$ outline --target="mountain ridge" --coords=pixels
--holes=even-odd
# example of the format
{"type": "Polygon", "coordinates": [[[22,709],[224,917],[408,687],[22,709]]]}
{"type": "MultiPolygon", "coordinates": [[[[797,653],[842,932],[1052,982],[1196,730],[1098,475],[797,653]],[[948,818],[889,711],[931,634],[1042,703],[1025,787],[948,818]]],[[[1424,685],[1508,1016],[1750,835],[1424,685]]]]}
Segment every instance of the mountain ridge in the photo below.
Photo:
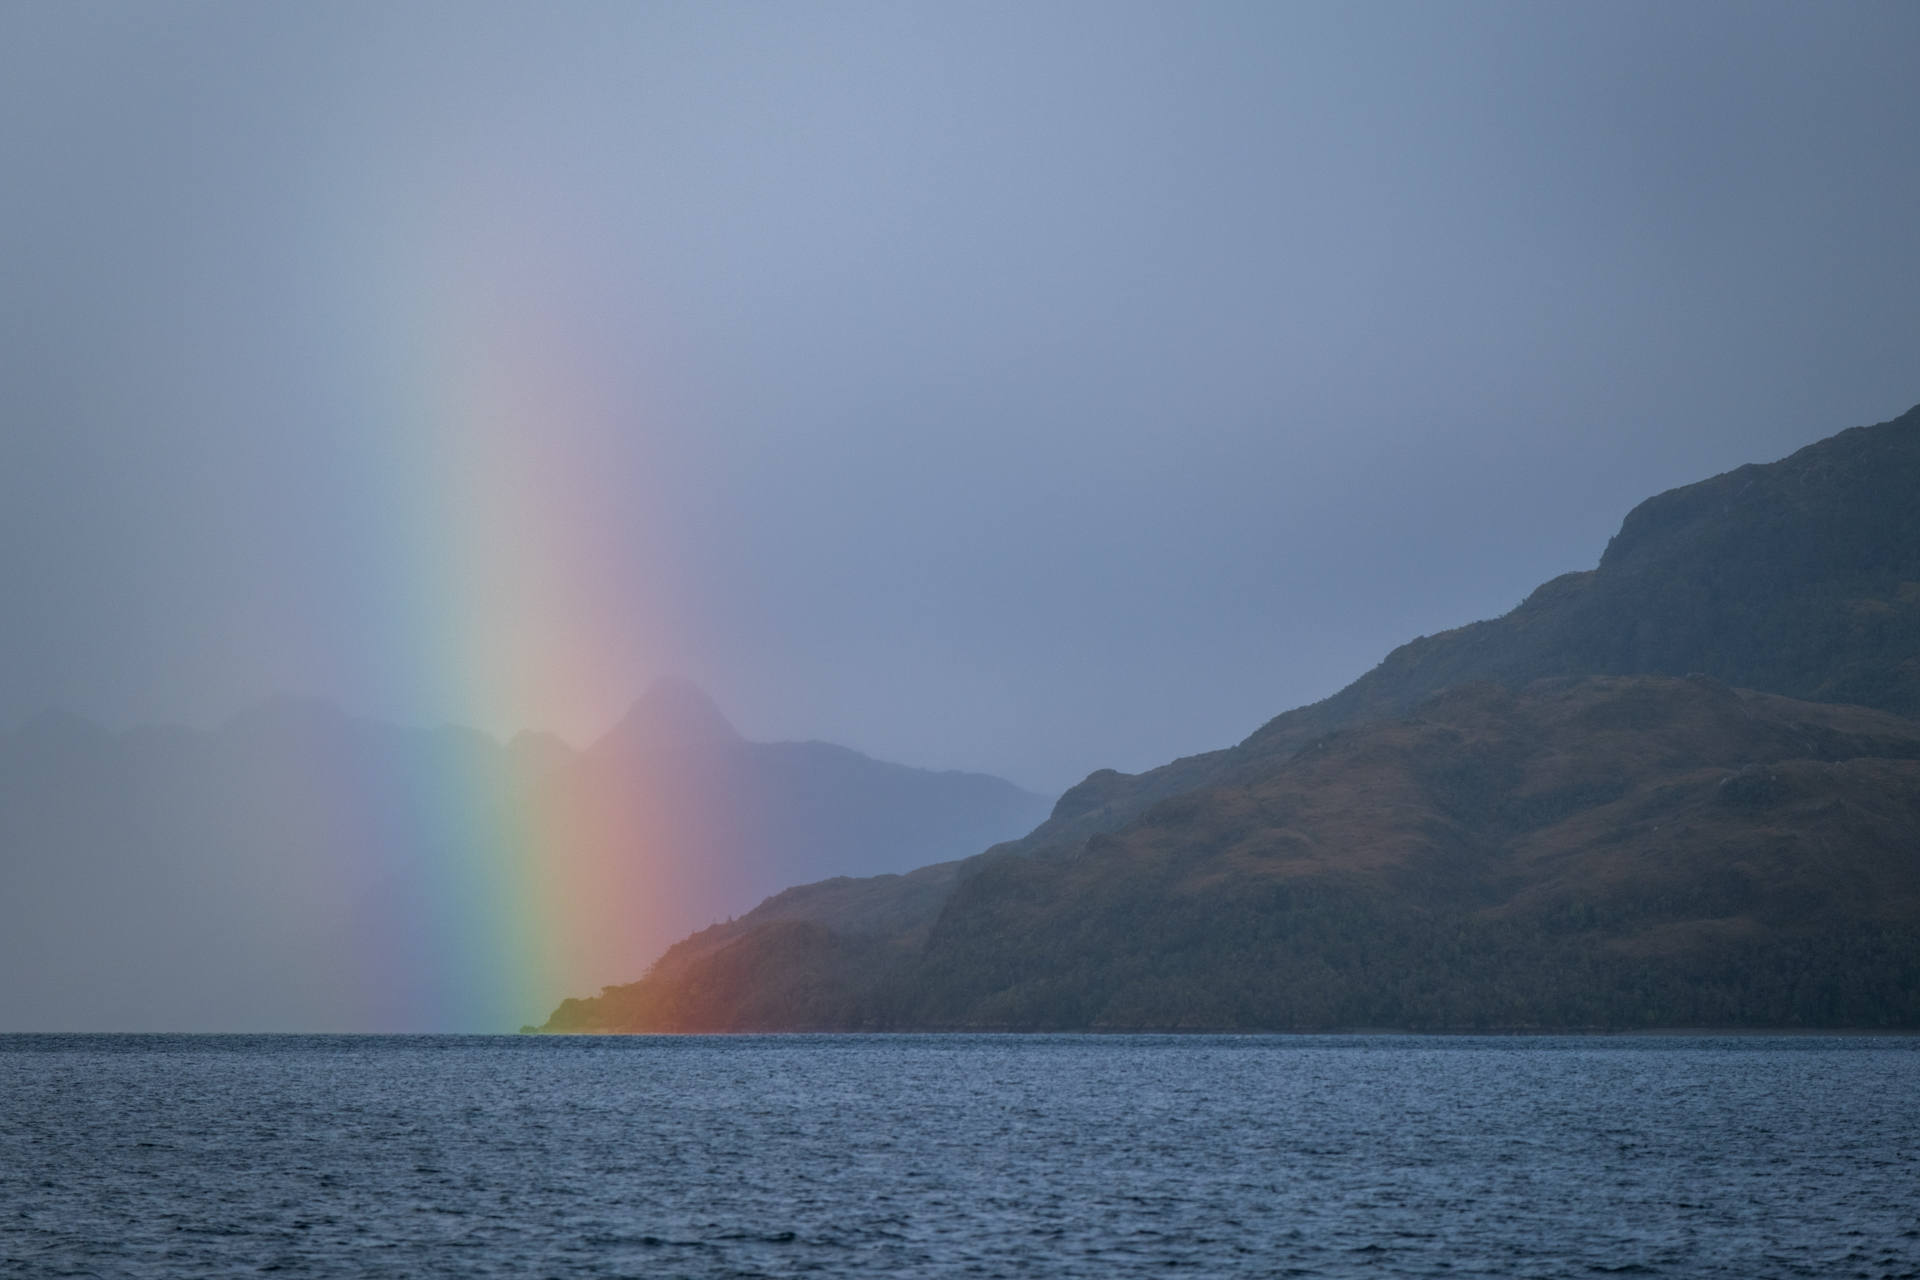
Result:
{"type": "MultiPolygon", "coordinates": [[[[1309,755],[1379,726],[1425,715],[1455,690],[1482,689],[1484,697],[1542,696],[1555,682],[1615,679],[1670,682],[1655,701],[1720,689],[1750,713],[1771,696],[1804,707],[1853,703],[1848,716],[1883,716],[1920,733],[1908,716],[1920,709],[1920,502],[1920,406],[1877,426],[1851,428],[1772,463],[1750,465],[1652,497],[1629,512],[1595,568],[1546,581],[1508,615],[1410,641],[1329,699],[1277,715],[1235,746],[1184,758],[1134,776],[1101,769],[1061,796],[1046,820],[1025,836],[949,866],[908,892],[904,881],[792,889],[721,930],[679,943],[641,982],[561,1005],[548,1030],[788,1026],[933,1025],[1099,1026],[1085,1011],[1050,1022],[1029,1012],[998,1023],[940,1008],[926,989],[911,999],[875,989],[866,973],[940,955],[951,973],[988,962],[952,945],[971,927],[975,943],[1020,951],[1036,926],[990,928],[978,918],[982,894],[1090,858],[1126,879],[1112,853],[1183,807],[1232,806],[1235,790],[1267,785],[1309,755]],[[856,927],[833,912],[858,897],[868,923],[886,918],[889,895],[900,895],[893,930],[856,927]],[[795,988],[795,972],[821,979],[795,988]]],[[[1860,766],[1895,824],[1920,786],[1905,763],[1860,766]]],[[[1358,921],[1386,908],[1346,877],[1342,910],[1358,921]]],[[[1813,784],[1790,752],[1767,757],[1786,788],[1813,784]]],[[[1876,1017],[1898,1007],[1902,1025],[1920,1025],[1920,1013],[1884,990],[1876,1017]]],[[[1902,932],[1889,966],[1914,970],[1915,936],[1902,932]]],[[[1572,783],[1570,794],[1603,795],[1617,780],[1599,775],[1572,783]]],[[[1770,785],[1727,774],[1725,795],[1764,794],[1770,785]]],[[[1719,927],[1676,921],[1665,936],[1707,938],[1719,927]]],[[[1823,838],[1825,817],[1809,812],[1790,835],[1823,838]]],[[[1620,1016],[1593,987],[1585,1012],[1604,1021],[1620,1016]]],[[[1699,822],[1732,830],[1734,809],[1708,809],[1699,822]]],[[[1774,999],[1775,1016],[1800,1017],[1811,1009],[1774,999]]],[[[1795,711],[1811,742],[1821,711],[1795,711]]],[[[1166,906],[1146,899],[1127,908],[1147,919],[1166,906]]],[[[1062,888],[1025,885],[1028,901],[1062,888]]],[[[1579,959],[1589,969],[1626,953],[1579,959]]],[[[1449,829],[1433,816],[1422,840],[1449,829]]],[[[1660,956],[1664,944],[1646,943],[1644,956],[1660,956]]]]}
{"type": "Polygon", "coordinates": [[[1379,664],[1326,699],[1276,715],[1233,747],[1185,757],[1134,776],[1101,770],[1062,794],[1050,819],[1007,851],[1024,853],[1116,828],[1158,801],[1290,752],[1320,734],[1404,711],[1449,685],[1487,678],[1510,688],[1546,676],[1585,674],[1711,675],[1729,684],[1818,701],[1838,701],[1920,716],[1920,502],[1920,405],[1884,423],[1847,429],[1769,464],[1752,464],[1650,497],[1630,510],[1593,570],[1564,573],[1542,584],[1510,613],[1397,645],[1379,664]],[[1706,611],[1690,594],[1700,575],[1672,573],[1671,543],[1689,540],[1714,544],[1718,562],[1738,569],[1706,583],[1714,621],[1731,630],[1769,616],[1768,603],[1790,592],[1806,592],[1826,608],[1803,629],[1814,640],[1798,669],[1768,668],[1752,651],[1763,644],[1789,647],[1808,636],[1780,636],[1776,625],[1742,632],[1734,653],[1716,652],[1714,627],[1676,627],[1671,620],[1706,611]],[[1738,528],[1713,518],[1759,497],[1768,505],[1758,521],[1766,541],[1740,548],[1738,528]],[[1835,656],[1856,630],[1880,629],[1865,656],[1835,656]],[[1826,561],[1800,553],[1781,566],[1771,557],[1795,544],[1841,550],[1826,561]],[[1808,536],[1826,520],[1845,518],[1846,537],[1808,536]],[[1621,600],[1651,585],[1645,601],[1621,600]]]}
{"type": "Polygon", "coordinates": [[[1693,1025],[1920,1026],[1920,722],[1866,709],[1732,689],[1713,680],[1632,676],[1545,679],[1516,695],[1486,682],[1437,694],[1408,718],[1372,722],[1316,741],[1253,781],[1198,789],[1159,803],[1122,830],[1024,857],[984,858],[954,881],[937,914],[891,932],[833,928],[812,912],[776,913],[664,958],[643,981],[559,1006],[547,1031],[847,1029],[1309,1030],[1354,1026],[1492,1030],[1693,1025]]]}
{"type": "Polygon", "coordinates": [[[1049,802],[990,775],[916,769],[829,744],[748,743],[697,688],[669,685],[592,746],[577,750],[553,735],[524,732],[503,743],[473,728],[406,728],[348,714],[321,698],[275,698],[210,729],[140,726],[114,731],[67,713],[45,713],[0,736],[0,973],[0,1030],[510,1031],[580,984],[631,976],[691,929],[739,913],[793,881],[900,871],[972,851],[1043,818],[1049,802]],[[463,990],[499,964],[512,930],[537,920],[536,907],[567,925],[540,938],[567,984],[497,1017],[491,999],[463,990]],[[530,856],[511,844],[535,815],[555,842],[536,867],[501,864],[530,856]]]}

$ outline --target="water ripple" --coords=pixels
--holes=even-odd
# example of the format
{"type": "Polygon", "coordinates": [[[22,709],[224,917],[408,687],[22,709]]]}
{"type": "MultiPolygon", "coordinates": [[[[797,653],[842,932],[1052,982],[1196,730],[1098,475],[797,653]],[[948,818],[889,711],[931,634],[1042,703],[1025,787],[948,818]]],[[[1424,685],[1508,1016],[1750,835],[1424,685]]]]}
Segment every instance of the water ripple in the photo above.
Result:
{"type": "Polygon", "coordinates": [[[1234,1037],[782,1037],[590,1039],[411,1037],[14,1037],[0,1037],[0,1275],[41,1277],[408,1276],[1131,1276],[1887,1277],[1920,1273],[1920,1040],[1819,1038],[1493,1039],[1234,1037]]]}

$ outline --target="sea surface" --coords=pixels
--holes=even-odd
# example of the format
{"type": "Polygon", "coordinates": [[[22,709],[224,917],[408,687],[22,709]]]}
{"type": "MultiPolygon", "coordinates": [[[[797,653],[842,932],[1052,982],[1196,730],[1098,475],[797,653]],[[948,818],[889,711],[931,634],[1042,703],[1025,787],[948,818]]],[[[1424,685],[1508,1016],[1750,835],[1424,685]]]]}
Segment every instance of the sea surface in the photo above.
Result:
{"type": "Polygon", "coordinates": [[[0,1036],[0,1277],[402,1276],[1519,1276],[1832,1277],[1920,1275],[1920,1040],[1897,1038],[1552,1038],[995,1036],[543,1037],[0,1036]]]}

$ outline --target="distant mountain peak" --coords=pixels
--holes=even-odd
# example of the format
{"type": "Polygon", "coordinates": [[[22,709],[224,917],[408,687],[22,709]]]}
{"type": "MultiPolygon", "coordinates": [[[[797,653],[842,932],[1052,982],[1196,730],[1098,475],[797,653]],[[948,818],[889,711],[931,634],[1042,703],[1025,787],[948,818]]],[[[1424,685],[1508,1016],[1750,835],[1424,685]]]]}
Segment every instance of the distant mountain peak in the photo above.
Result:
{"type": "Polygon", "coordinates": [[[625,741],[668,747],[734,744],[743,740],[707,693],[689,680],[668,676],[657,679],[633,705],[614,733],[625,741]]]}

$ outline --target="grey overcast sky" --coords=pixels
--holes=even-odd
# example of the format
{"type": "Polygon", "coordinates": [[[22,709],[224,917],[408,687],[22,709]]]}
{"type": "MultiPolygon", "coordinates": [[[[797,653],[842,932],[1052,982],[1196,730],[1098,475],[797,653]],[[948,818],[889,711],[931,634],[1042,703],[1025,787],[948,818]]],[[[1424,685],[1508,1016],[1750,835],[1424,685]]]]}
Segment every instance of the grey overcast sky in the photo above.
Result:
{"type": "Polygon", "coordinates": [[[1913,3],[1279,4],[59,4],[0,7],[0,725],[57,706],[109,723],[216,723],[275,693],[318,694],[384,719],[553,728],[584,742],[661,673],[701,682],[751,738],[823,738],[911,764],[988,770],[1051,791],[1105,765],[1132,771],[1237,740],[1274,713],[1331,693],[1406,639],[1505,611],[1544,578],[1592,565],[1626,509],[1653,493],[1898,414],[1920,399],[1920,11],[1913,3]]]}

